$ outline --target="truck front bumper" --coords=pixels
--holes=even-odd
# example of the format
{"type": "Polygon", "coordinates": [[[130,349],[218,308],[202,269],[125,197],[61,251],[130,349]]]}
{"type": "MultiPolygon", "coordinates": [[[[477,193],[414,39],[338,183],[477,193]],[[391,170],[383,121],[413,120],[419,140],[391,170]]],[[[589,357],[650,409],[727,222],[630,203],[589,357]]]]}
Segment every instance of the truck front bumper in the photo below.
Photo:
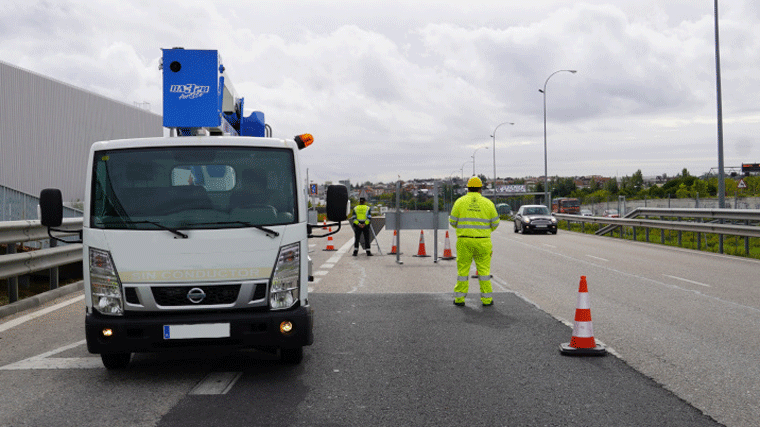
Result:
{"type": "Polygon", "coordinates": [[[88,351],[93,354],[112,353],[156,352],[181,348],[214,347],[249,348],[296,348],[312,344],[313,340],[313,312],[309,306],[302,306],[292,310],[280,311],[246,311],[160,315],[131,315],[114,317],[88,313],[85,320],[86,336],[88,351]],[[229,336],[176,339],[167,336],[167,327],[202,328],[209,325],[229,325],[229,336]],[[281,332],[281,322],[290,322],[292,329],[288,333],[281,332]],[[103,331],[110,330],[110,334],[103,331]]]}

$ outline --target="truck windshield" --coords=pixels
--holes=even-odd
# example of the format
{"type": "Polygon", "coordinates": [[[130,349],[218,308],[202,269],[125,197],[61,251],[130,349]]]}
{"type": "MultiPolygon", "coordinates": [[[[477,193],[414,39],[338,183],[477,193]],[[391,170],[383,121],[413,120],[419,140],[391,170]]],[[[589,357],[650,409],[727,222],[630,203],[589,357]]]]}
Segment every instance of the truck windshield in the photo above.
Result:
{"type": "Polygon", "coordinates": [[[295,171],[293,152],[288,149],[218,146],[202,147],[164,147],[99,151],[95,153],[90,211],[91,217],[90,225],[94,228],[155,230],[161,228],[173,230],[184,229],[216,229],[289,224],[297,222],[295,171]]]}

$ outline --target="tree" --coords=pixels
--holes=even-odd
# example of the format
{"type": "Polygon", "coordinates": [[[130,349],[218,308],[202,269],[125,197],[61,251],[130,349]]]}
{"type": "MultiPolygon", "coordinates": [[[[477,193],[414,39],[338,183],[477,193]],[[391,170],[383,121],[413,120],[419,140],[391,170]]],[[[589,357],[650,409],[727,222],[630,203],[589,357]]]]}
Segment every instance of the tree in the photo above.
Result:
{"type": "Polygon", "coordinates": [[[553,188],[552,192],[554,197],[565,197],[570,196],[571,193],[577,189],[576,185],[573,178],[564,178],[554,177],[552,180],[551,188],[553,188]]]}
{"type": "Polygon", "coordinates": [[[604,186],[604,190],[614,195],[619,193],[619,189],[618,187],[617,180],[615,179],[611,179],[606,182],[604,186]]]}

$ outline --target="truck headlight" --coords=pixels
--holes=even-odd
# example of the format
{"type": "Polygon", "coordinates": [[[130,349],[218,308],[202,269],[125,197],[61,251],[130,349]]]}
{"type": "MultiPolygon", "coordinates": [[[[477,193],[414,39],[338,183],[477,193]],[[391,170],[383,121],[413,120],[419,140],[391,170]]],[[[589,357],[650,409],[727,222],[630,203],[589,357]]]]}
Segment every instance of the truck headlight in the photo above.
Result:
{"type": "Polygon", "coordinates": [[[109,252],[93,248],[89,248],[89,266],[91,290],[93,306],[99,313],[106,315],[118,316],[123,315],[123,302],[121,284],[112,259],[109,252]]]}
{"type": "Polygon", "coordinates": [[[300,278],[300,243],[293,244],[281,247],[278,256],[277,261],[272,278],[269,299],[271,309],[276,310],[286,309],[291,307],[299,300],[300,278]]]}

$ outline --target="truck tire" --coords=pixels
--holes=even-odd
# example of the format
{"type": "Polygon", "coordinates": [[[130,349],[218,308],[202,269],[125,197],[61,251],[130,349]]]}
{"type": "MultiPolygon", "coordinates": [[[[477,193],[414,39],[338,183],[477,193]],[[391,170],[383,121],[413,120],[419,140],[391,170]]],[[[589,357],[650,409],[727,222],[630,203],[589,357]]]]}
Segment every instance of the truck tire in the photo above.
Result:
{"type": "Polygon", "coordinates": [[[100,356],[105,367],[110,370],[114,370],[125,369],[128,365],[130,361],[131,357],[131,353],[111,353],[105,354],[105,353],[100,356]]]}
{"type": "Polygon", "coordinates": [[[299,347],[295,348],[285,348],[281,349],[280,354],[280,358],[283,363],[297,365],[302,361],[303,357],[303,347],[299,347]]]}

